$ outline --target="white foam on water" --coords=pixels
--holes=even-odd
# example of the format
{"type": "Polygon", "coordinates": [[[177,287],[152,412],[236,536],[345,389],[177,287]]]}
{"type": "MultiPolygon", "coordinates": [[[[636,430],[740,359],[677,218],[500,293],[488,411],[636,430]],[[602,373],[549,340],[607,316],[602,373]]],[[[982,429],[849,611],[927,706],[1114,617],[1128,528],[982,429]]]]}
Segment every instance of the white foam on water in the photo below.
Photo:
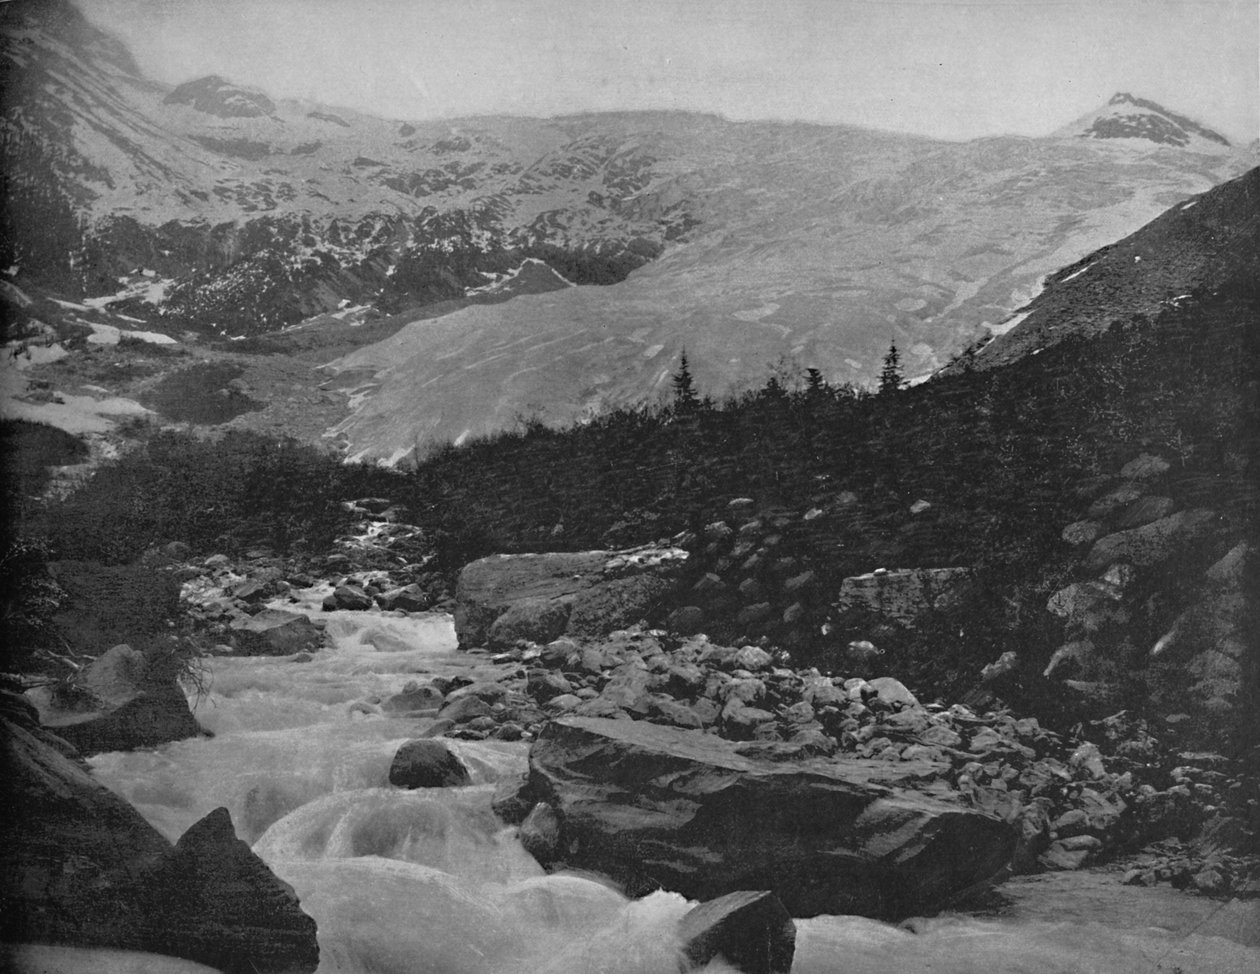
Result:
{"type": "MultiPolygon", "coordinates": [[[[470,770],[472,784],[457,788],[404,790],[388,786],[389,765],[401,744],[423,734],[433,718],[391,719],[379,705],[408,682],[441,673],[491,679],[502,674],[477,655],[457,652],[450,617],[319,610],[327,586],[300,592],[298,603],[275,604],[325,621],[327,646],[302,663],[291,657],[210,659],[211,689],[195,713],[217,736],[92,758],[95,773],[172,840],[216,806],[227,806],[239,833],[295,892],[318,923],[322,974],[516,974],[677,974],[677,922],[693,905],[677,894],[659,892],[633,902],[598,877],[544,872],[489,807],[496,781],[526,769],[527,744],[490,741],[446,741],[470,770]]],[[[1244,930],[1254,918],[1244,910],[1210,928],[1185,912],[1190,901],[1170,890],[1105,889],[1092,894],[1146,898],[1163,913],[1130,913],[1104,925],[1098,902],[1048,884],[1023,915],[991,919],[957,916],[915,922],[914,931],[854,916],[799,920],[795,974],[863,974],[1033,972],[1238,972],[1260,969],[1260,952],[1228,939],[1230,922],[1244,930]]],[[[122,974],[199,969],[186,963],[154,964],[150,954],[124,960],[93,951],[32,970],[115,970],[122,974]]],[[[705,970],[730,971],[720,959],[705,970]]]]}

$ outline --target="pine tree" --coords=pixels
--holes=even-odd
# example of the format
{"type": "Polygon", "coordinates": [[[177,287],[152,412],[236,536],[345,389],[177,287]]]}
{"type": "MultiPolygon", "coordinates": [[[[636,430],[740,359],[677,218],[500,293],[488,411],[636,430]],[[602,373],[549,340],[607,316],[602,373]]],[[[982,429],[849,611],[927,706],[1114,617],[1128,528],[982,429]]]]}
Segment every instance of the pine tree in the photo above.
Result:
{"type": "Polygon", "coordinates": [[[821,395],[828,390],[827,384],[820,370],[815,367],[811,367],[806,370],[806,392],[809,397],[815,398],[821,395]]]}
{"type": "Polygon", "coordinates": [[[674,405],[677,412],[682,413],[691,413],[699,406],[699,398],[696,392],[685,349],[680,356],[679,367],[672,380],[674,395],[674,405]]]}
{"type": "Polygon", "coordinates": [[[900,391],[904,384],[899,362],[899,354],[894,340],[890,345],[889,349],[883,360],[883,367],[880,374],[878,392],[882,395],[889,395],[900,391]]]}

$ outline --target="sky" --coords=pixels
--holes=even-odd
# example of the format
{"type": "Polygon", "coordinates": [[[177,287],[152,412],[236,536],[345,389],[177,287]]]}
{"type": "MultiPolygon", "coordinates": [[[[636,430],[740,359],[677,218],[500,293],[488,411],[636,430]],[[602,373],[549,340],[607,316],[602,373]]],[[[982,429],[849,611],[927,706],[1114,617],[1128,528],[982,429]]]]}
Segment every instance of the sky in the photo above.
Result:
{"type": "Polygon", "coordinates": [[[1194,118],[1241,142],[1260,135],[1260,4],[1255,0],[74,0],[94,22],[123,38],[148,76],[172,84],[213,73],[279,97],[305,98],[399,119],[445,118],[481,114],[555,115],[586,111],[658,108],[709,111],[737,120],[778,119],[851,124],[957,139],[999,134],[1044,135],[1102,104],[1116,91],[1127,91],[1194,118]]]}

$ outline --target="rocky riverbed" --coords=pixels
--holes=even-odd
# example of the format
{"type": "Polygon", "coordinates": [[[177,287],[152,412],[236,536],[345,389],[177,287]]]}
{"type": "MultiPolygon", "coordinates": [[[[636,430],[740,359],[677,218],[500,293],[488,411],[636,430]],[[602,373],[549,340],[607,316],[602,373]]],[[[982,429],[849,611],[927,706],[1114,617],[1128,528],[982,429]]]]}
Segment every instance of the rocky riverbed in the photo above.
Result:
{"type": "MultiPolygon", "coordinates": [[[[176,703],[168,692],[175,675],[134,671],[134,655],[115,650],[94,701],[116,728],[128,705],[147,716],[134,742],[85,734],[92,775],[137,809],[164,844],[208,828],[224,842],[240,837],[317,924],[321,971],[676,970],[679,955],[718,971],[716,956],[739,955],[742,970],[830,970],[842,954],[855,970],[975,970],[977,956],[999,969],[1037,971],[1072,965],[1111,970],[1252,970],[1260,956],[1260,871],[1253,849],[1256,776],[1218,753],[1170,749],[1151,726],[1122,711],[1063,732],[1007,710],[924,701],[859,647],[846,674],[799,667],[767,641],[723,643],[627,622],[681,557],[670,545],[585,556],[586,575],[548,569],[565,587],[560,614],[537,601],[498,622],[519,600],[501,600],[483,612],[491,567],[472,565],[454,592],[425,568],[415,535],[381,501],[366,500],[362,530],[325,558],[292,562],[267,553],[191,560],[175,545],[155,554],[180,581],[210,653],[201,681],[176,703]],[[766,931],[771,952],[747,957],[728,931],[740,925],[766,931]],[[687,918],[697,899],[717,903],[752,886],[774,907],[736,901],[687,918]],[[167,742],[151,738],[160,707],[173,711],[167,742]],[[560,629],[542,642],[526,637],[538,622],[560,629]]],[[[28,946],[8,950],[21,969],[100,962],[101,957],[28,946]]],[[[64,925],[42,939],[153,949],[216,961],[151,939],[83,939],[64,925]]],[[[66,849],[45,856],[63,874],[74,856],[66,849]]],[[[49,723],[50,699],[35,692],[32,700],[49,723]]],[[[550,581],[532,597],[551,600],[550,581]]],[[[516,581],[529,564],[511,561],[516,581]]]]}

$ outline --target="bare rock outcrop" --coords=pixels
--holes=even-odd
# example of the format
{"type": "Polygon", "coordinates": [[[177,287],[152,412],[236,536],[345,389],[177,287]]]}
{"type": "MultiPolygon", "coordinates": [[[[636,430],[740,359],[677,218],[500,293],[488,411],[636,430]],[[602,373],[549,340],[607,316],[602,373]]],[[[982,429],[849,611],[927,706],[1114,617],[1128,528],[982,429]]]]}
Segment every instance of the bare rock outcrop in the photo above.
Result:
{"type": "Polygon", "coordinates": [[[558,854],[568,868],[591,869],[613,876],[635,893],[661,887],[703,900],[750,888],[774,891],[792,916],[849,913],[890,918],[933,907],[1002,873],[1015,847],[1015,831],[996,818],[907,789],[874,784],[862,763],[780,758],[772,745],[735,743],[703,733],[630,720],[565,717],[549,723],[531,749],[526,800],[549,804],[559,820],[558,854]]]}
{"type": "Polygon", "coordinates": [[[314,972],[319,958],[315,922],[302,911],[296,895],[236,836],[226,809],[215,810],[190,828],[174,848],[122,798],[95,780],[67,744],[38,726],[34,709],[19,696],[0,691],[0,768],[8,795],[4,839],[0,846],[0,939],[10,942],[35,942],[142,950],[195,960],[231,974],[314,972]]]}
{"type": "Polygon", "coordinates": [[[198,735],[201,731],[171,668],[124,644],[114,646],[81,670],[72,684],[36,687],[25,694],[39,712],[41,724],[86,755],[153,746],[198,735]]]}
{"type": "Polygon", "coordinates": [[[648,546],[620,551],[495,555],[470,563],[461,571],[456,591],[455,625],[460,647],[484,646],[509,647],[519,640],[546,643],[562,635],[601,636],[645,618],[673,587],[676,573],[688,558],[684,550],[666,546],[648,546]]]}
{"type": "Polygon", "coordinates": [[[973,571],[967,567],[880,570],[843,579],[836,601],[836,609],[841,612],[859,609],[875,613],[883,618],[911,627],[924,615],[934,610],[941,611],[958,607],[973,589],[973,571]]]}

